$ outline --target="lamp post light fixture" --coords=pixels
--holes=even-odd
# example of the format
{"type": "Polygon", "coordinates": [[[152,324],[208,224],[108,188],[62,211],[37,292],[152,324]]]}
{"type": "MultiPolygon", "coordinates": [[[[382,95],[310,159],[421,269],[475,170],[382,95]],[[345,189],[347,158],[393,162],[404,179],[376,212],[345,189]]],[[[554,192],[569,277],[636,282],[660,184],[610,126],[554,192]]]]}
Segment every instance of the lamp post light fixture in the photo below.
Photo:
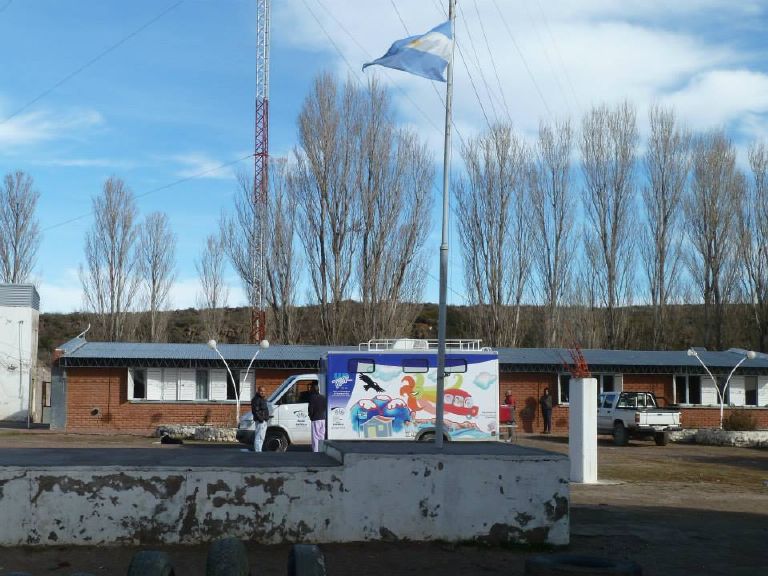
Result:
{"type": "MultiPolygon", "coordinates": [[[[215,339],[212,339],[207,342],[208,347],[215,351],[223,362],[232,382],[235,393],[236,406],[235,425],[237,427],[240,415],[240,392],[233,375],[228,364],[218,348],[217,343],[215,339]]],[[[255,359],[261,351],[261,350],[269,347],[269,342],[266,340],[262,340],[259,345],[260,347],[253,356],[250,361],[243,380],[247,379],[250,369],[255,359]]]]}
{"type": "Polygon", "coordinates": [[[702,360],[696,350],[689,348],[687,352],[688,355],[696,358],[705,370],[712,380],[717,391],[720,402],[720,429],[723,429],[724,409],[724,398],[730,381],[735,372],[743,362],[749,359],[754,359],[757,354],[753,351],[747,351],[743,353],[743,357],[739,360],[730,372],[721,390],[716,379],[702,360]]]}

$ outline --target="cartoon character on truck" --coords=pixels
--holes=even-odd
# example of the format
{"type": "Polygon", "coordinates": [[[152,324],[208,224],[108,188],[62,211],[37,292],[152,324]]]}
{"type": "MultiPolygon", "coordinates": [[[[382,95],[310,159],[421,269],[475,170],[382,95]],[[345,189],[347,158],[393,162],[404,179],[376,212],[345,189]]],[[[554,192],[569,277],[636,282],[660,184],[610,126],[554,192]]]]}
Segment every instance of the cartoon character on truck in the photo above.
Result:
{"type": "MultiPolygon", "coordinates": [[[[395,440],[431,440],[435,433],[437,386],[437,352],[435,343],[424,341],[390,341],[370,341],[354,351],[329,351],[323,359],[323,369],[319,374],[294,376],[288,379],[267,399],[274,408],[264,449],[285,450],[288,445],[308,443],[302,422],[291,416],[302,408],[283,399],[295,396],[291,388],[309,379],[317,381],[328,402],[327,434],[330,440],[384,439],[395,440]]],[[[498,358],[496,352],[480,346],[479,340],[461,340],[448,347],[446,354],[444,388],[444,431],[447,440],[496,440],[498,425],[498,358]]],[[[244,415],[237,438],[247,441],[248,415],[244,415]]]]}

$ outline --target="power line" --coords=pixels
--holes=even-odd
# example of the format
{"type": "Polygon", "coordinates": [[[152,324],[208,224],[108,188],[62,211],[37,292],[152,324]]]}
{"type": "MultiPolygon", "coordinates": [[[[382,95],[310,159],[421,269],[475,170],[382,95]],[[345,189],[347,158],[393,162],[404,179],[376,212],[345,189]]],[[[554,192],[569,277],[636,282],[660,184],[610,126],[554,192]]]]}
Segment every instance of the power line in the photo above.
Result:
{"type": "Polygon", "coordinates": [[[7,2],[1,7],[0,8],[0,13],[2,13],[12,4],[13,0],[7,0],[7,2]]]}
{"type": "Polygon", "coordinates": [[[474,54],[475,60],[475,65],[479,72],[482,81],[489,98],[490,105],[495,119],[498,119],[498,114],[493,99],[493,95],[490,89],[490,87],[486,79],[474,41],[468,20],[460,3],[458,7],[462,17],[462,20],[464,24],[470,44],[471,49],[474,54]]]}
{"type": "MultiPolygon", "coordinates": [[[[136,200],[147,196],[176,186],[180,184],[201,178],[209,174],[239,163],[247,159],[252,159],[255,155],[251,153],[239,158],[202,171],[187,177],[181,178],[177,180],[159,187],[146,191],[135,196],[136,200]]],[[[42,229],[41,232],[45,232],[80,220],[93,214],[93,210],[80,215],[47,227],[42,229]]]]}
{"type": "Polygon", "coordinates": [[[512,124],[512,119],[509,106],[508,106],[503,88],[501,84],[500,78],[493,54],[493,52],[490,47],[484,24],[479,11],[477,0],[474,0],[474,5],[487,51],[489,55],[492,65],[501,97],[504,109],[505,109],[508,121],[512,124]]]}
{"type": "Polygon", "coordinates": [[[510,37],[517,52],[521,59],[532,82],[549,116],[552,117],[552,113],[542,92],[537,82],[525,57],[516,41],[508,24],[498,4],[497,0],[493,0],[496,9],[510,37]]]}
{"type": "MultiPolygon", "coordinates": [[[[0,121],[0,125],[4,124],[30,107],[79,74],[133,38],[186,1],[180,0],[162,11],[158,14],[124,37],[104,50],[94,57],[68,74],[60,80],[34,98],[29,101],[7,117],[0,121]]],[[[11,3],[9,1],[5,8],[11,3]]]]}

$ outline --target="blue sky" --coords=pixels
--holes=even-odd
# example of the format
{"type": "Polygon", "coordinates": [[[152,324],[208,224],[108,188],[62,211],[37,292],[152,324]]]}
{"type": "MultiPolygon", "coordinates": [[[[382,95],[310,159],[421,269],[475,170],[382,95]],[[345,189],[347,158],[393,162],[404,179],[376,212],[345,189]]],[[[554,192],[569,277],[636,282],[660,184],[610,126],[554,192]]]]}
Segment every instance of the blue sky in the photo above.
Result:
{"type": "MultiPolygon", "coordinates": [[[[0,174],[20,168],[33,176],[41,193],[38,214],[43,234],[36,273],[44,311],[72,311],[82,306],[77,269],[82,260],[84,234],[90,225],[90,201],[110,174],[122,177],[138,196],[140,212],[166,211],[178,236],[178,279],[172,295],[172,307],[193,306],[197,284],[194,260],[235,192],[234,168],[248,169],[249,160],[158,191],[153,190],[247,155],[253,148],[254,34],[255,2],[248,0],[157,0],[10,0],[0,0],[0,174]],[[88,62],[172,6],[164,15],[94,63],[88,62]],[[84,69],[57,87],[57,83],[85,65],[84,69]]],[[[658,0],[462,0],[457,35],[464,58],[457,54],[455,122],[462,137],[474,136],[489,120],[509,118],[528,139],[534,135],[540,118],[579,118],[593,103],[633,100],[643,131],[649,103],[672,104],[691,129],[725,126],[742,150],[749,140],[765,137],[768,106],[768,72],[764,35],[768,2],[712,0],[665,2],[658,0]]],[[[361,64],[384,53],[392,41],[406,35],[401,17],[411,34],[425,31],[443,20],[447,0],[283,0],[273,4],[270,95],[272,155],[288,155],[295,141],[295,119],[312,78],[327,69],[343,77],[362,79],[361,64]]],[[[399,119],[419,132],[441,160],[442,108],[437,94],[444,86],[392,71],[377,71],[391,88],[399,119]]],[[[451,302],[462,303],[458,245],[451,240],[451,302]]],[[[435,256],[426,298],[435,301],[439,220],[435,216],[428,248],[435,256]]],[[[231,275],[230,305],[244,304],[235,276],[231,275]]]]}

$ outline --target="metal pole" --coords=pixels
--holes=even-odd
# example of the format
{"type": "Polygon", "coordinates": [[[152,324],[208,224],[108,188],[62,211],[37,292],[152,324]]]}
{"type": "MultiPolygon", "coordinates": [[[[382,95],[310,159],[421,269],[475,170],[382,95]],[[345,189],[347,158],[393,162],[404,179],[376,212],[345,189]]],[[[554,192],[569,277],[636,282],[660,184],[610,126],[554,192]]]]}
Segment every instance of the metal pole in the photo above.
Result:
{"type": "Polygon", "coordinates": [[[745,355],[734,367],[731,371],[723,387],[720,399],[720,429],[724,428],[723,427],[724,409],[724,397],[727,391],[729,383],[733,375],[738,368],[748,357],[745,355]]]}
{"type": "Polygon", "coordinates": [[[446,336],[448,245],[449,200],[450,184],[452,96],[453,88],[453,55],[455,44],[455,0],[449,0],[449,18],[451,22],[452,41],[451,56],[447,68],[444,153],[442,234],[440,250],[439,303],[438,330],[437,387],[436,410],[436,433],[435,440],[436,448],[442,449],[443,445],[444,419],[444,393],[446,336]]]}

